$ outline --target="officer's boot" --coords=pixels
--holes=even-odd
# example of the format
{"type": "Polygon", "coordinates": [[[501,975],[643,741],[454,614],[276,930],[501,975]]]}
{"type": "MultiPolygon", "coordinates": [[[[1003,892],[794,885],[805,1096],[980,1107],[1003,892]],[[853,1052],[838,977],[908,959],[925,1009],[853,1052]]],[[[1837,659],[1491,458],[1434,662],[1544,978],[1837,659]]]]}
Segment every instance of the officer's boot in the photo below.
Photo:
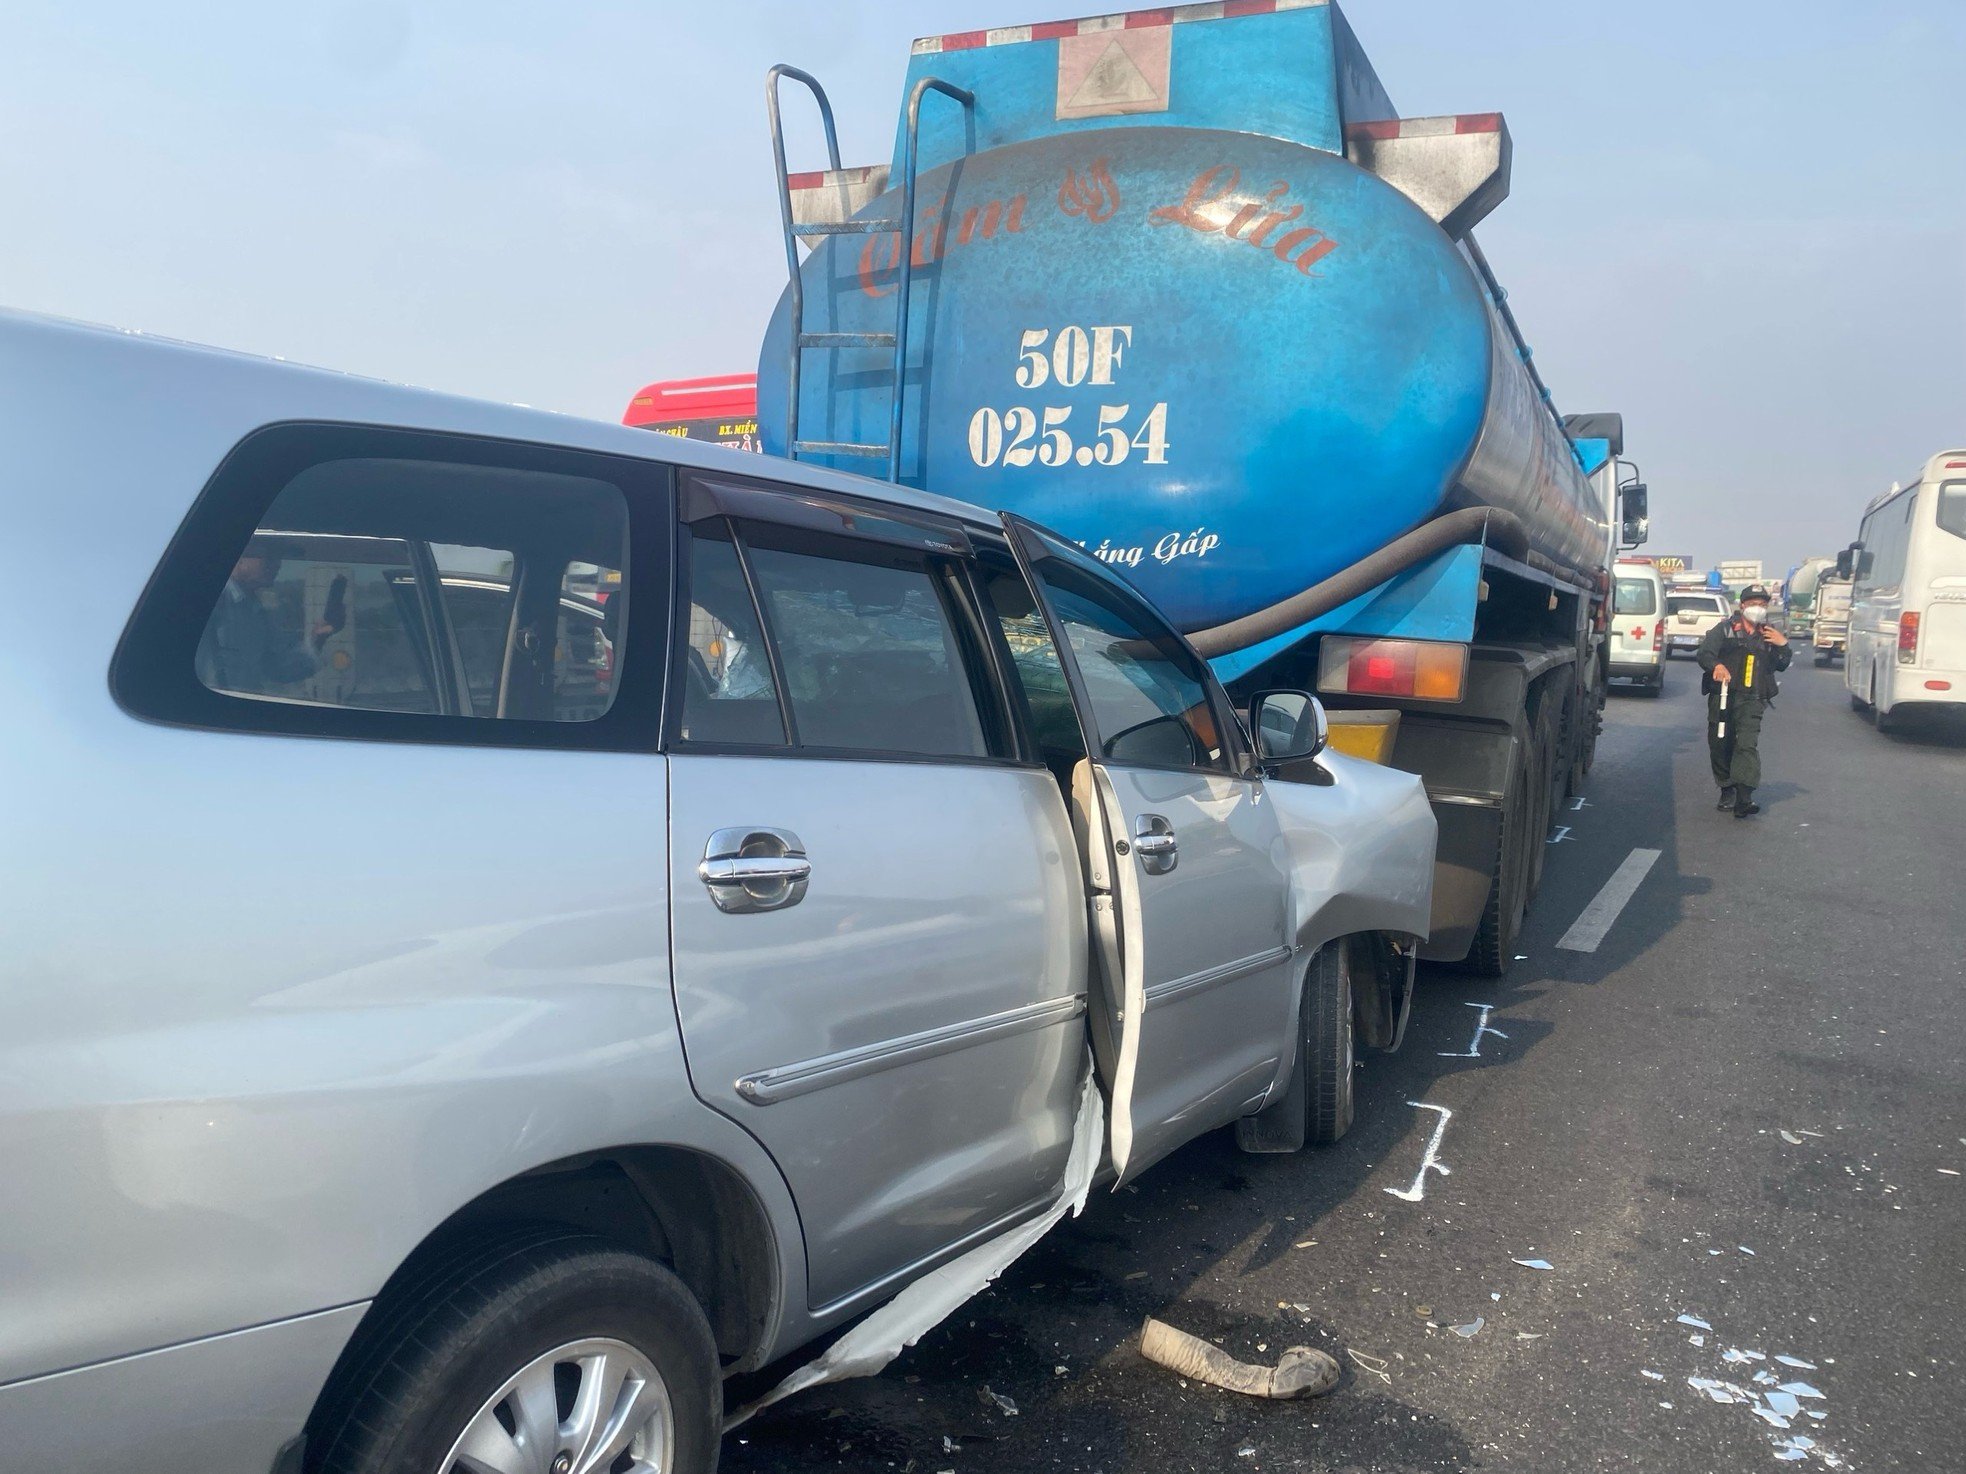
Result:
{"type": "Polygon", "coordinates": [[[1734,814],[1737,819],[1750,817],[1761,812],[1761,806],[1752,801],[1753,788],[1745,786],[1737,786],[1735,790],[1734,814]]]}
{"type": "Polygon", "coordinates": [[[1733,808],[1735,804],[1736,787],[1731,785],[1721,787],[1717,809],[1723,811],[1733,808]]]}

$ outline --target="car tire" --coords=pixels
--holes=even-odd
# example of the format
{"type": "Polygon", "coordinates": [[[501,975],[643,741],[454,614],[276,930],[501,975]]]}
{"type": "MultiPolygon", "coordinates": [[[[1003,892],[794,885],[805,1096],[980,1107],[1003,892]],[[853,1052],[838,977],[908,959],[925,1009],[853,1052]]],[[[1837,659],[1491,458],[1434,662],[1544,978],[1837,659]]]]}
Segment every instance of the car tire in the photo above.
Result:
{"type": "Polygon", "coordinates": [[[1665,678],[1664,671],[1662,666],[1647,686],[1647,696],[1655,699],[1663,695],[1665,687],[1665,678]]]}
{"type": "Polygon", "coordinates": [[[1289,1154],[1310,1145],[1328,1145],[1344,1137],[1353,1120],[1356,1055],[1355,1016],[1351,994],[1349,948],[1343,939],[1328,944],[1315,954],[1305,971],[1292,1073],[1286,1091],[1261,1110],[1236,1122],[1236,1142],[1240,1150],[1254,1154],[1289,1154]]]}
{"type": "Polygon", "coordinates": [[[1305,1070],[1306,1098],[1306,1141],[1313,1146],[1328,1146],[1342,1139],[1353,1123],[1355,1110],[1356,1039],[1350,945],[1340,939],[1318,950],[1307,971],[1302,1015],[1300,1064],[1305,1070]]]}
{"type": "Polygon", "coordinates": [[[477,1241],[386,1291],[369,1312],[309,1423],[305,1474],[451,1474],[466,1436],[491,1440],[517,1467],[562,1465],[524,1452],[528,1431],[535,1449],[550,1441],[559,1455],[588,1447],[596,1427],[620,1445],[614,1456],[569,1460],[562,1474],[604,1474],[623,1453],[636,1453],[677,1474],[713,1474],[719,1455],[722,1408],[716,1345],[702,1309],[676,1276],[655,1260],[585,1232],[527,1227],[477,1241]],[[581,1396],[590,1385],[602,1388],[599,1401],[581,1396]]]}

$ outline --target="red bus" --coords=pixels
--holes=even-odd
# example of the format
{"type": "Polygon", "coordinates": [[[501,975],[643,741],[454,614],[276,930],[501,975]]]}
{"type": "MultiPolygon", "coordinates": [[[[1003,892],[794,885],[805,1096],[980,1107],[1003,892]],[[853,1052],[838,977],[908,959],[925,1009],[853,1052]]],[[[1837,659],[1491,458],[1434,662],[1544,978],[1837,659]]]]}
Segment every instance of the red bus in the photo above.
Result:
{"type": "Polygon", "coordinates": [[[738,374],[652,383],[636,392],[622,419],[625,425],[760,453],[763,448],[758,434],[756,374],[738,374]]]}

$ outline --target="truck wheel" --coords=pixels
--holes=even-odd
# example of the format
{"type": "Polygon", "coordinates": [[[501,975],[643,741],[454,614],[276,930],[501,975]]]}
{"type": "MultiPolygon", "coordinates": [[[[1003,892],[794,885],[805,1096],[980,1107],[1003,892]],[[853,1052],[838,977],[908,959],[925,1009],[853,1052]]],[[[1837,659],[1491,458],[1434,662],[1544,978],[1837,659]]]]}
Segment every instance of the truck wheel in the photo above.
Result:
{"type": "Polygon", "coordinates": [[[1519,744],[1517,757],[1504,802],[1488,898],[1468,959],[1475,973],[1487,977],[1500,977],[1508,970],[1526,906],[1527,850],[1526,837],[1529,801],[1527,759],[1519,744]]]}
{"type": "MultiPolygon", "coordinates": [[[[1535,731],[1535,749],[1531,759],[1537,811],[1529,832],[1539,840],[1547,839],[1562,800],[1561,786],[1564,775],[1558,768],[1557,731],[1550,702],[1546,700],[1539,714],[1535,731]]],[[[1526,884],[1525,905],[1539,890],[1548,848],[1546,844],[1536,843],[1527,846],[1530,871],[1526,884]]]]}
{"type": "Polygon", "coordinates": [[[1287,1092],[1260,1111],[1235,1123],[1238,1148],[1253,1154],[1291,1153],[1309,1145],[1328,1145],[1340,1139],[1350,1127],[1354,1114],[1355,1020],[1351,995],[1349,949],[1343,939],[1326,944],[1312,959],[1305,974],[1294,1065],[1287,1092]]]}
{"type": "Polygon", "coordinates": [[[660,1263],[586,1233],[524,1228],[485,1241],[396,1290],[371,1309],[309,1426],[306,1474],[461,1474],[465,1470],[541,1469],[566,1474],[606,1474],[620,1464],[685,1474],[713,1474],[719,1454],[721,1405],[716,1346],[702,1310],[682,1283],[660,1263]]]}

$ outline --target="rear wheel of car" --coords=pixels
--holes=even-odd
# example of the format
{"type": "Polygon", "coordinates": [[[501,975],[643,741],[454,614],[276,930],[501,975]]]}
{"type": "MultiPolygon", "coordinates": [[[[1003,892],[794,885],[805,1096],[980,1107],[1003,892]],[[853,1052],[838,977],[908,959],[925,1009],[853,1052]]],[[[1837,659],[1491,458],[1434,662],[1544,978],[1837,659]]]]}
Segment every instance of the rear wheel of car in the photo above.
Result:
{"type": "Polygon", "coordinates": [[[719,1453],[721,1402],[715,1341],[701,1309],[683,1284],[662,1264],[586,1233],[523,1229],[480,1242],[390,1293],[371,1311],[309,1426],[307,1474],[522,1474],[713,1474],[719,1453]]]}
{"type": "Polygon", "coordinates": [[[1647,688],[1648,695],[1653,698],[1661,697],[1665,688],[1665,673],[1662,665],[1655,673],[1647,688]]]}

